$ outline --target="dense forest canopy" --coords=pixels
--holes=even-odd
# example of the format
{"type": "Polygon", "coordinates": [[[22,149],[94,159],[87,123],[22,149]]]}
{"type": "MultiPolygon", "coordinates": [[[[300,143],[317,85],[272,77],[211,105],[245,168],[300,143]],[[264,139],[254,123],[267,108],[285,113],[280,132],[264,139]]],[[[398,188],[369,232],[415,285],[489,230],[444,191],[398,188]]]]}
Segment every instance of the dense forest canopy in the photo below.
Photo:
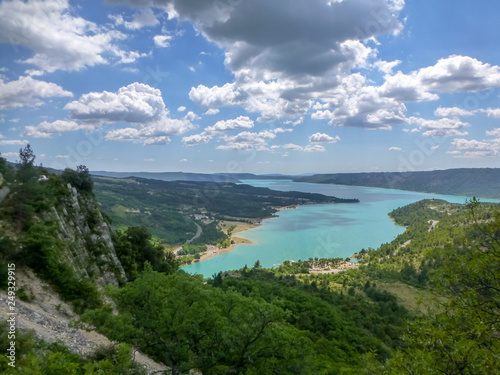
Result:
{"type": "MultiPolygon", "coordinates": [[[[377,249],[362,249],[357,253],[360,268],[338,273],[312,273],[312,266],[338,263],[341,259],[314,259],[285,262],[274,269],[263,269],[258,261],[251,267],[217,274],[207,279],[189,275],[178,269],[177,259],[158,242],[144,226],[129,226],[112,236],[113,247],[125,275],[103,289],[96,284],[98,274],[89,274],[84,279],[64,260],[67,241],[59,235],[61,228],[50,212],[77,204],[86,213],[78,219],[93,233],[100,233],[107,220],[96,207],[93,189],[109,183],[116,200],[120,190],[142,210],[141,196],[149,197],[151,205],[161,199],[173,199],[169,206],[190,211],[189,200],[203,187],[197,183],[171,183],[169,191],[162,182],[131,179],[126,181],[91,180],[86,166],[57,175],[34,165],[35,155],[29,147],[22,150],[21,163],[13,168],[0,158],[1,189],[8,192],[0,203],[0,249],[2,274],[9,262],[33,269],[38,276],[50,283],[65,301],[71,302],[80,316],[77,326],[97,330],[118,344],[112,347],[103,348],[84,358],[71,352],[60,344],[46,344],[30,334],[19,332],[18,369],[8,368],[6,326],[0,325],[0,366],[4,373],[140,374],[143,370],[132,360],[131,351],[139,349],[157,361],[168,365],[170,374],[186,374],[193,370],[209,374],[494,374],[500,366],[500,208],[498,204],[480,202],[474,198],[466,206],[435,199],[425,200],[396,209],[389,214],[396,224],[407,226],[405,232],[377,249]]],[[[330,198],[317,195],[286,194],[239,185],[221,185],[220,202],[229,206],[243,197],[251,196],[258,202],[287,203],[308,200],[325,200],[330,198]]],[[[92,242],[89,235],[85,241],[98,265],[106,250],[92,242]]],[[[189,244],[184,251],[193,251],[205,245],[189,244]]],[[[257,205],[248,205],[245,212],[259,212],[257,205]]],[[[19,296],[29,302],[37,298],[24,293],[19,296]]]]}

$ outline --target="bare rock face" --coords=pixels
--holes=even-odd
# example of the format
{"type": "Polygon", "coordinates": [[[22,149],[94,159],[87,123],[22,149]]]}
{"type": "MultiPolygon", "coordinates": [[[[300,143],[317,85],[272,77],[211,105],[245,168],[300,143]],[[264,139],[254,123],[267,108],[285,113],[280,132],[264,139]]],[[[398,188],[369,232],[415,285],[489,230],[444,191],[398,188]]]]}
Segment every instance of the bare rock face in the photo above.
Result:
{"type": "Polygon", "coordinates": [[[68,184],[71,195],[67,199],[51,210],[48,214],[58,225],[58,236],[65,244],[64,253],[65,259],[79,277],[95,280],[101,286],[108,284],[118,285],[118,280],[126,280],[126,276],[122,266],[116,254],[112,239],[113,230],[103,217],[95,202],[92,198],[84,196],[68,184]]]}
{"type": "MultiPolygon", "coordinates": [[[[32,331],[36,337],[50,343],[59,342],[66,346],[71,352],[84,356],[92,353],[98,348],[114,344],[104,336],[94,331],[88,331],[73,327],[72,323],[78,319],[71,306],[63,301],[50,285],[40,279],[27,267],[16,271],[16,281],[19,287],[23,288],[33,297],[31,301],[16,300],[16,316],[17,328],[26,331],[32,331]]],[[[154,361],[137,350],[134,355],[134,360],[145,368],[148,374],[161,374],[169,369],[165,366],[154,361]]],[[[0,304],[6,307],[8,298],[6,291],[0,290],[0,304]]],[[[0,309],[0,318],[3,322],[8,319],[7,309],[0,309]]]]}

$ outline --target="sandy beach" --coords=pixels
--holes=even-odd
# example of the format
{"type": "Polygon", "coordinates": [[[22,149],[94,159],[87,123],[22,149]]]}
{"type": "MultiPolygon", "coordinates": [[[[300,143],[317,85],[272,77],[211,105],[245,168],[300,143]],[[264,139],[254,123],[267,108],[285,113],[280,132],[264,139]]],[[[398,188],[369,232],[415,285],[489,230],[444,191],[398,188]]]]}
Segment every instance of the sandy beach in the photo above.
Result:
{"type": "Polygon", "coordinates": [[[200,261],[206,260],[219,255],[227,253],[233,250],[233,246],[240,245],[253,244],[253,242],[249,239],[237,236],[236,234],[258,227],[260,224],[253,223],[249,223],[234,221],[221,221],[221,228],[225,233],[228,228],[234,225],[236,226],[231,237],[232,243],[230,247],[224,248],[217,248],[217,246],[211,245],[207,245],[207,251],[201,254],[200,261]]]}

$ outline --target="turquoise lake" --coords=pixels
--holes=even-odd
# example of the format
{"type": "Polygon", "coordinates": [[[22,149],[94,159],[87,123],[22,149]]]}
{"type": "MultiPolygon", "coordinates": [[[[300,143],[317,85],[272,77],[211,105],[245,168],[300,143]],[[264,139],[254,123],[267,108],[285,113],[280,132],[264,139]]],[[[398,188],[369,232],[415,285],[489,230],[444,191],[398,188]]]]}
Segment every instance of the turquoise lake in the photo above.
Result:
{"type": "Polygon", "coordinates": [[[259,187],[265,187],[282,191],[296,191],[316,193],[343,198],[357,198],[361,203],[347,204],[328,204],[299,206],[295,209],[282,210],[277,213],[278,217],[263,220],[259,227],[236,235],[252,240],[255,244],[235,246],[233,251],[207,260],[182,267],[184,271],[193,274],[201,274],[208,278],[220,271],[239,269],[246,265],[251,268],[258,259],[263,267],[270,268],[286,260],[304,260],[317,257],[322,258],[348,257],[364,248],[377,248],[383,243],[390,242],[398,235],[403,232],[405,228],[394,224],[387,214],[394,209],[424,199],[443,199],[453,203],[465,203],[466,197],[420,193],[389,189],[323,184],[300,183],[287,180],[244,180],[243,183],[259,187]]]}

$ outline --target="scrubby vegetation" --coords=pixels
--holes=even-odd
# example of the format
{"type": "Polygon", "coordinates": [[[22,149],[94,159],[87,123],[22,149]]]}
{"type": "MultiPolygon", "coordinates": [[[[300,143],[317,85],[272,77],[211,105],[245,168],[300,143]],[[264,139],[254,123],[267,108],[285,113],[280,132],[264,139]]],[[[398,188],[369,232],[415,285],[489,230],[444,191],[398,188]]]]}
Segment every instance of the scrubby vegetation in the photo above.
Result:
{"type": "MultiPolygon", "coordinates": [[[[77,221],[82,221],[91,232],[83,237],[91,238],[105,220],[95,203],[88,171],[83,165],[76,171],[66,170],[60,177],[34,165],[33,151],[28,146],[20,152],[21,163],[14,168],[0,158],[1,188],[10,189],[0,205],[0,267],[4,273],[9,262],[32,268],[40,277],[50,282],[66,301],[71,301],[77,312],[81,313],[80,326],[96,329],[118,344],[102,349],[86,359],[74,354],[59,344],[45,344],[22,332],[17,333],[17,369],[7,368],[5,324],[0,326],[0,365],[5,373],[56,374],[141,373],[130,357],[131,348],[136,348],[168,366],[171,374],[186,374],[193,370],[212,374],[494,374],[500,366],[500,209],[497,204],[481,203],[474,199],[467,205],[452,204],[439,200],[426,200],[393,210],[390,215],[396,223],[407,227],[405,232],[377,249],[361,249],[358,255],[360,268],[333,274],[310,274],[311,267],[334,267],[342,259],[313,259],[284,263],[273,269],[263,269],[258,261],[250,268],[216,274],[207,280],[179,271],[176,259],[143,225],[125,227],[113,236],[114,248],[125,277],[99,291],[90,267],[83,278],[61,255],[68,244],[55,217],[60,203],[70,200],[76,206],[91,202],[77,221]],[[403,297],[420,293],[421,302],[411,304],[403,297]],[[77,199],[67,182],[78,191],[77,199]]],[[[132,185],[125,188],[125,196],[136,204],[141,196],[157,196],[147,204],[159,201],[159,197],[173,200],[162,206],[186,210],[181,214],[174,210],[168,212],[186,217],[188,196],[176,191],[163,196],[163,188],[133,180],[141,193],[131,194],[132,185]]],[[[208,238],[213,244],[227,241],[234,227],[223,233],[215,222],[198,221],[206,237],[184,245],[182,252],[199,254],[208,238]]],[[[103,261],[104,249],[84,238],[96,264],[103,261]]],[[[240,188],[228,184],[229,196],[226,208],[245,195],[240,188]]],[[[195,236],[193,231],[179,235],[178,239],[195,236]]],[[[112,200],[119,201],[119,194],[114,190],[112,200]]],[[[23,298],[29,300],[34,297],[25,293],[23,298]]],[[[2,284],[8,278],[0,274],[2,284]]]]}
{"type": "Polygon", "coordinates": [[[84,358],[71,352],[65,347],[58,343],[49,344],[43,341],[35,339],[32,333],[16,332],[16,367],[9,366],[9,360],[4,353],[8,353],[9,344],[7,324],[3,322],[0,325],[0,371],[4,374],[27,374],[34,375],[57,374],[85,375],[104,374],[142,375],[147,373],[133,361],[131,353],[131,346],[126,344],[100,348],[91,355],[84,358]]]}

